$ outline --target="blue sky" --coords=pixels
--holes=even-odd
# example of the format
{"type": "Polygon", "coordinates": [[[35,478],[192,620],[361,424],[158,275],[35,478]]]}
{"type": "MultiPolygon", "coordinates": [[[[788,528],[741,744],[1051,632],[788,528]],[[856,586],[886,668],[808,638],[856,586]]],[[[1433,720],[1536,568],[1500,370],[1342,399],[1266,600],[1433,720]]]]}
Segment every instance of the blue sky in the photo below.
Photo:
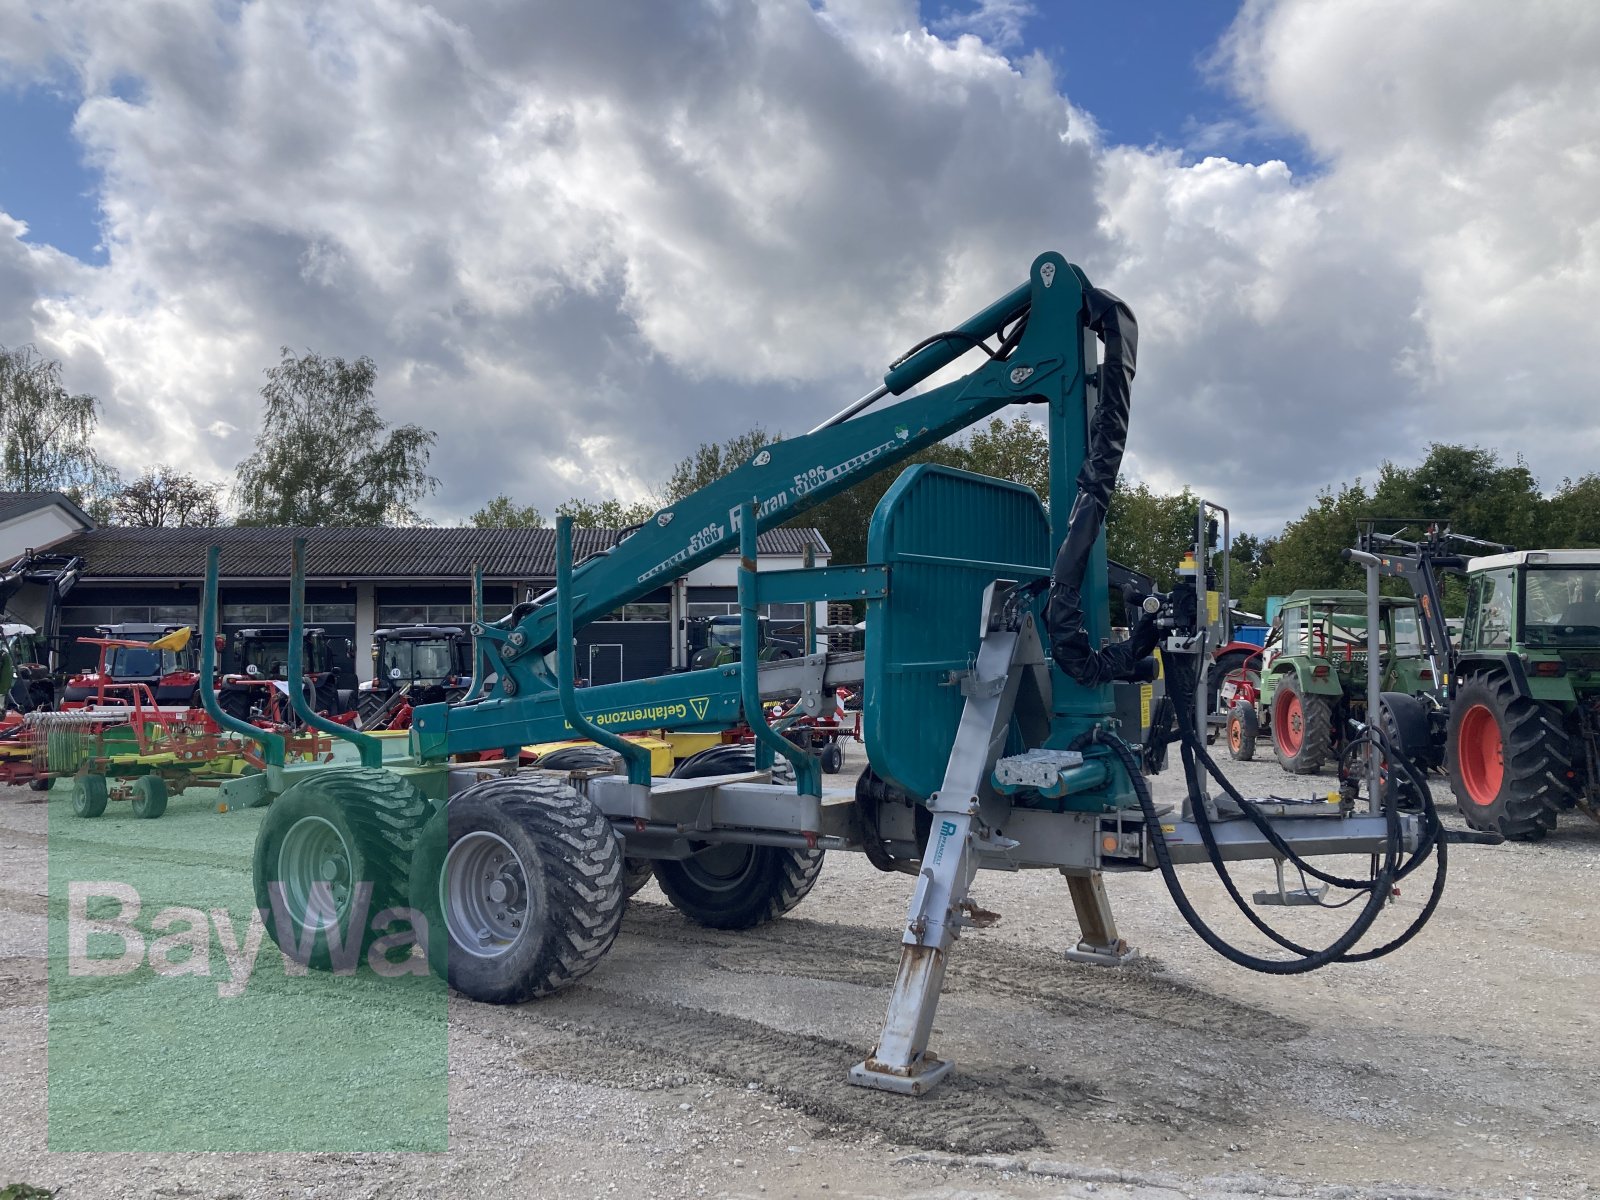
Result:
{"type": "MultiPolygon", "coordinates": [[[[1060,87],[1075,104],[1093,113],[1109,143],[1184,148],[1193,155],[1220,154],[1242,162],[1281,157],[1300,175],[1306,168],[1298,145],[1290,138],[1265,136],[1220,78],[1205,63],[1236,14],[1237,5],[1220,0],[1046,1],[1014,17],[1022,42],[1009,48],[1013,54],[1041,51],[1055,66],[1060,87]]],[[[28,242],[52,245],[88,263],[103,263],[95,194],[100,180],[71,129],[79,97],[64,83],[0,88],[0,209],[28,223],[28,242]]],[[[936,29],[970,11],[970,5],[923,0],[923,19],[936,29]]]]}
{"type": "Polygon", "coordinates": [[[285,346],[376,360],[384,415],[440,430],[434,520],[462,518],[500,490],[546,511],[569,496],[643,498],[709,431],[805,429],[866,390],[897,351],[1012,288],[1040,249],[1061,249],[1140,317],[1139,414],[1126,469],[1162,490],[1186,485],[1227,500],[1245,529],[1268,532],[1325,487],[1373,476],[1385,458],[1415,462],[1441,435],[1525,457],[1547,487],[1600,463],[1592,312],[1600,311],[1600,3],[1511,6],[1500,0],[1252,0],[1247,13],[1221,0],[614,0],[280,1],[237,4],[200,0],[0,0],[32,18],[0,36],[0,346],[32,343],[63,362],[67,386],[102,397],[102,449],[120,469],[160,459],[208,478],[227,478],[259,427],[259,376],[285,346]],[[507,421],[538,436],[487,439],[448,417],[467,402],[479,422],[507,421]],[[77,89],[111,81],[126,103],[77,106],[77,89]],[[119,220],[110,258],[97,251],[99,204],[119,220]],[[1101,130],[1063,129],[1062,95],[1101,130]],[[108,173],[86,167],[74,120],[108,173]],[[1022,62],[1045,58],[1056,90],[1022,62]],[[92,267],[39,251],[44,242],[92,267]]]}

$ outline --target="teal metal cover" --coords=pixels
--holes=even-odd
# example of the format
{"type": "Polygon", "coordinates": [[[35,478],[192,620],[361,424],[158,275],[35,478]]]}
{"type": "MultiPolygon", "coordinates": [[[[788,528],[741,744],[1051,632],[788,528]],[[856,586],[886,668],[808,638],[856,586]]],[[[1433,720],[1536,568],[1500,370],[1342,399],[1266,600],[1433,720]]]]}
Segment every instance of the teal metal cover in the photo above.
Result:
{"type": "Polygon", "coordinates": [[[982,594],[994,579],[1026,581],[1050,574],[1049,518],[1035,492],[1024,485],[935,465],[920,465],[904,472],[877,505],[869,530],[868,559],[889,567],[887,597],[867,602],[863,729],[872,767],[881,776],[924,800],[940,787],[965,699],[950,675],[968,669],[979,647],[982,594]]]}

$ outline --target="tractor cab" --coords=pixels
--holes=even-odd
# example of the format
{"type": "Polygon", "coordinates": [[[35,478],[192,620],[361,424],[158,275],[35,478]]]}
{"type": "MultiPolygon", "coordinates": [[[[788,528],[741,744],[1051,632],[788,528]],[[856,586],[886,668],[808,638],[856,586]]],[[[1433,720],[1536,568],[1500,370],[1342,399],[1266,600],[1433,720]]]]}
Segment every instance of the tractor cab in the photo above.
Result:
{"type": "MultiPolygon", "coordinates": [[[[225,710],[242,719],[263,718],[275,723],[292,723],[286,705],[270,694],[261,694],[262,685],[285,685],[289,679],[290,626],[278,625],[239,629],[228,641],[226,673],[219,684],[219,702],[225,710]]],[[[339,659],[350,651],[349,639],[329,638],[323,628],[310,627],[303,630],[303,675],[315,690],[314,709],[323,714],[342,714],[353,710],[353,695],[338,686],[339,659]]]]}
{"type": "MultiPolygon", "coordinates": [[[[701,669],[735,663],[740,660],[741,634],[741,617],[737,615],[719,615],[692,619],[687,626],[691,669],[701,669]]],[[[769,617],[759,617],[759,658],[762,662],[796,657],[802,652],[798,642],[771,634],[769,617]]]]}
{"type": "Polygon", "coordinates": [[[98,636],[78,638],[79,643],[99,647],[96,668],[68,678],[62,700],[62,709],[75,709],[93,706],[151,703],[161,707],[191,707],[196,701],[199,678],[197,649],[191,642],[189,626],[172,623],[127,623],[95,627],[98,636]]]}
{"type": "MultiPolygon", "coordinates": [[[[1229,703],[1228,734],[1230,751],[1240,760],[1253,757],[1255,738],[1269,733],[1280,764],[1293,773],[1313,773],[1340,753],[1352,724],[1366,721],[1368,623],[1367,598],[1360,590],[1299,590],[1286,597],[1272,623],[1261,656],[1230,676],[1223,690],[1229,703]]],[[[1411,697],[1436,695],[1444,683],[1424,649],[1418,604],[1413,598],[1380,597],[1379,608],[1382,691],[1411,697]]]]}
{"type": "Polygon", "coordinates": [[[371,692],[386,697],[402,687],[427,688],[464,688],[472,676],[472,641],[469,632],[458,626],[413,625],[378,629],[373,634],[373,678],[360,686],[363,693],[371,692]]]}

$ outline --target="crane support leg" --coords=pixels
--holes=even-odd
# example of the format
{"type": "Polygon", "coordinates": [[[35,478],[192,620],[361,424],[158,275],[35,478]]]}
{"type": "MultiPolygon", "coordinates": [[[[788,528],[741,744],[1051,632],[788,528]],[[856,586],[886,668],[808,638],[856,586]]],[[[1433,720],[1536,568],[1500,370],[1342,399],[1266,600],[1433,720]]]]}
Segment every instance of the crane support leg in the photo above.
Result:
{"type": "Polygon", "coordinates": [[[1063,869],[1082,936],[1076,948],[1065,951],[1064,956],[1070,961],[1105,966],[1119,966],[1127,964],[1138,956],[1137,949],[1130,947],[1118,934],[1103,881],[1103,873],[1097,870],[1084,871],[1063,869]]]}

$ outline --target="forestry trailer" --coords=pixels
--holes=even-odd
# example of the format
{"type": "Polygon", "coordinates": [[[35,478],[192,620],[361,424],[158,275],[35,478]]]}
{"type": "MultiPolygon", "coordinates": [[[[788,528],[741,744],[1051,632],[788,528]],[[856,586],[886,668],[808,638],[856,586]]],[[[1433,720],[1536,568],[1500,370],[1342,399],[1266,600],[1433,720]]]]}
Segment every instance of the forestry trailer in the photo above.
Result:
{"type": "Polygon", "coordinates": [[[1132,313],[1058,253],[1035,259],[1027,281],[961,325],[921,341],[889,368],[882,385],[806,434],[762,448],[731,473],[659,512],[607,552],[574,569],[570,520],[557,523],[557,587],[494,623],[475,622],[475,682],[466,701],[416,708],[407,763],[324,770],[280,794],[263,821],[254,858],[256,900],[278,945],[322,968],[332,963],[331,933],[377,939],[344,914],[408,907],[426,917],[428,958],[459,992],[483,1002],[515,1003],[559,991],[592,969],[613,946],[634,865],[649,864],[669,901],[694,922],[747,929],[792,910],[814,885],[827,851],[862,851],[877,868],[908,875],[909,906],[882,1036],[849,1075],[859,1085],[918,1095],[949,1072],[929,1043],[946,963],[962,928],[992,922],[972,890],[978,870],[1044,869],[1064,875],[1081,930],[1072,958],[1118,965],[1134,955],[1115,930],[1103,873],[1159,870],[1182,915],[1219,953],[1260,972],[1293,973],[1390,952],[1428,917],[1444,884],[1440,853],[1433,899],[1397,937],[1357,951],[1402,876],[1444,847],[1435,813],[1409,815],[1378,801],[1248,799],[1226,782],[1205,748],[1206,607],[1203,572],[1168,593],[1140,596],[1129,640],[1110,643],[1103,524],[1125,445],[1137,340],[1132,313]],[[901,473],[875,510],[866,565],[758,572],[756,535],[1012,404],[1037,405],[1050,432],[1050,504],[1016,483],[928,464],[901,473]],[[579,628],[729,550],[738,550],[741,653],[735,664],[578,689],[573,649],[579,628]],[[1180,865],[1205,861],[1223,875],[1237,859],[1275,860],[1354,890],[1353,921],[1319,951],[1276,933],[1288,955],[1262,957],[1230,945],[1195,912],[1177,875],[1180,865]],[[818,757],[795,746],[769,724],[769,702],[812,713],[838,687],[861,687],[868,770],[853,790],[824,789],[818,757]],[[761,661],[759,616],[764,605],[864,601],[866,650],[761,661]],[[648,751],[618,735],[642,729],[723,729],[743,720],[756,737],[753,755],[717,770],[653,778],[648,751]],[[1144,729],[1140,701],[1161,652],[1190,789],[1181,811],[1156,806],[1144,771],[1145,747],[1169,729],[1144,729]],[[583,736],[617,755],[622,770],[516,771],[518,747],[583,736]],[[973,350],[984,359],[972,372],[913,395],[916,386],[973,350]],[[1358,855],[1371,874],[1342,879],[1311,861],[1320,854],[1358,855]]]}

